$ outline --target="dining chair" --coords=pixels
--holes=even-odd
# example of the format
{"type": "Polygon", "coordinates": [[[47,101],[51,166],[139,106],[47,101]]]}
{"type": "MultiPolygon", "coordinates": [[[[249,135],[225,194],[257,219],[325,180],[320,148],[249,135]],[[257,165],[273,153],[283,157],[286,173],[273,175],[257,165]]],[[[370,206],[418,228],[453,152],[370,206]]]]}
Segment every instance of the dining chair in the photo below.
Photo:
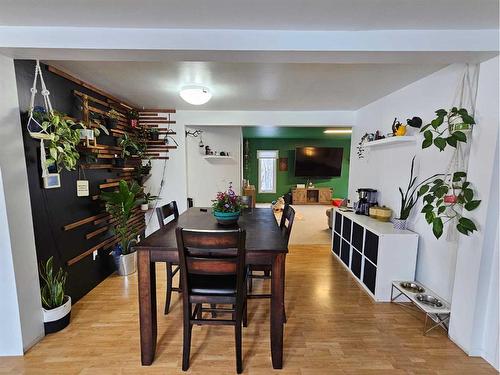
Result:
{"type": "MultiPolygon", "coordinates": [[[[173,278],[180,269],[178,265],[170,262],[166,262],[166,299],[164,311],[164,315],[168,314],[170,306],[171,300],[172,291],[181,292],[180,287],[173,287],[173,278]]],[[[164,228],[166,224],[165,221],[168,220],[172,221],[178,219],[179,215],[178,209],[176,201],[171,201],[171,202],[163,206],[156,208],[156,211],[160,227],[160,228],[164,228]]]]}
{"type": "MultiPolygon", "coordinates": [[[[272,279],[271,271],[273,266],[267,265],[253,265],[248,267],[248,277],[247,275],[248,291],[247,298],[250,299],[267,298],[271,298],[273,294],[253,294],[253,279],[272,279]],[[262,272],[262,274],[256,274],[253,272],[262,272]]],[[[293,225],[295,214],[295,210],[289,205],[285,205],[280,221],[279,227],[282,235],[286,241],[286,246],[288,247],[289,240],[291,232],[293,225]]],[[[286,322],[286,314],[287,313],[283,312],[283,321],[286,322]]]]}
{"type": "Polygon", "coordinates": [[[198,230],[179,228],[175,229],[179,256],[183,304],[183,349],[182,370],[187,371],[189,367],[192,328],[193,324],[202,325],[233,325],[235,329],[236,363],[237,374],[242,372],[242,324],[246,327],[246,287],[245,242],[246,232],[240,228],[232,230],[198,230]],[[215,312],[219,314],[230,314],[232,319],[215,319],[210,315],[203,317],[204,312],[215,312]],[[232,307],[212,307],[216,305],[229,305],[232,307]],[[209,308],[202,307],[205,303],[209,308]]]}

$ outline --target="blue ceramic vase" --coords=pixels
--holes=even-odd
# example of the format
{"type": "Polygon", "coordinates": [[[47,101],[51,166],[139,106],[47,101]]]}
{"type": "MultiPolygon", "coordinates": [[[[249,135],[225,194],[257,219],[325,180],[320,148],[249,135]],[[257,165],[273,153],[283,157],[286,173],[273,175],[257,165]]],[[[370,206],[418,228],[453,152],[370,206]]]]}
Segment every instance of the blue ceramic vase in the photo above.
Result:
{"type": "Polygon", "coordinates": [[[213,214],[219,224],[227,226],[236,224],[238,220],[240,215],[240,211],[234,212],[229,212],[213,211],[213,214]]]}

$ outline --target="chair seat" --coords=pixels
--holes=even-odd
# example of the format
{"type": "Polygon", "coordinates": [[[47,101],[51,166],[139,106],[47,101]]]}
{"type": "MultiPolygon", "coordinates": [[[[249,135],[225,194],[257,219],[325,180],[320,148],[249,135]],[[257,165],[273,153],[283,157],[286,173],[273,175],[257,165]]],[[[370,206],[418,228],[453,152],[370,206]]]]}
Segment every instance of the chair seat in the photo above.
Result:
{"type": "Polygon", "coordinates": [[[236,295],[236,275],[216,275],[218,276],[211,275],[208,277],[204,275],[190,274],[189,279],[190,293],[196,295],[220,295],[229,296],[236,295]]]}

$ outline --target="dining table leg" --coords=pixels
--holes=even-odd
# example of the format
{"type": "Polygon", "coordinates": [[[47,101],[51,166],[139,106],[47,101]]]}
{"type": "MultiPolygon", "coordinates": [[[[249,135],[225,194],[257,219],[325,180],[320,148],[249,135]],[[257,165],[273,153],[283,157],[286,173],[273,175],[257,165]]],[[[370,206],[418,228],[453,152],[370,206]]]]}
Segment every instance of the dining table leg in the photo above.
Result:
{"type": "Polygon", "coordinates": [[[271,326],[270,333],[272,364],[274,369],[281,369],[283,366],[283,329],[284,321],[283,317],[284,311],[284,292],[285,258],[285,254],[279,254],[274,258],[271,276],[272,291],[271,304],[271,326]]]}
{"type": "Polygon", "coordinates": [[[154,359],[157,339],[157,317],[156,294],[156,286],[155,263],[150,261],[150,251],[138,251],[138,287],[139,303],[140,333],[141,359],[142,365],[151,365],[154,359]]]}

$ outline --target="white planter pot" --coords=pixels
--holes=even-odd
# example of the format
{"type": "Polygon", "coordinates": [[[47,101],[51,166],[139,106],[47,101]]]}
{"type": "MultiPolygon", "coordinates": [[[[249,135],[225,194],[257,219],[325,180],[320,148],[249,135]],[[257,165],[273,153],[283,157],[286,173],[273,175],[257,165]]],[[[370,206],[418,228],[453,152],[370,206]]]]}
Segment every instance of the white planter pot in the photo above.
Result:
{"type": "Polygon", "coordinates": [[[137,254],[138,253],[134,252],[129,254],[123,255],[118,256],[120,257],[115,257],[116,267],[117,265],[117,271],[120,276],[126,276],[130,274],[135,273],[137,268],[137,254]]]}
{"type": "Polygon", "coordinates": [[[394,229],[401,230],[405,230],[407,227],[407,220],[405,219],[399,219],[395,218],[393,219],[392,220],[394,229]]]}
{"type": "Polygon", "coordinates": [[[140,206],[142,211],[147,211],[149,208],[149,204],[141,204],[141,206],[140,206]]]}
{"type": "Polygon", "coordinates": [[[44,325],[45,331],[46,334],[53,333],[61,330],[67,326],[70,322],[71,304],[71,296],[66,296],[66,302],[62,305],[56,308],[48,310],[42,308],[44,325]]]}

